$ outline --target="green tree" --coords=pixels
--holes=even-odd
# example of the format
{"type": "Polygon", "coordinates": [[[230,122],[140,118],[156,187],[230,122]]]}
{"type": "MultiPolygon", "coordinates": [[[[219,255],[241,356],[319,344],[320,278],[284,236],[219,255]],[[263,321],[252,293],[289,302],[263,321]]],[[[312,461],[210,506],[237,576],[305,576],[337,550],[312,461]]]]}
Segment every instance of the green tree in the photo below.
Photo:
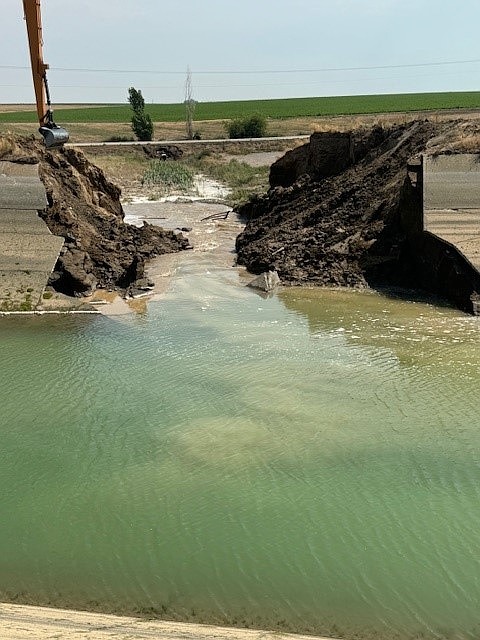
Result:
{"type": "Polygon", "coordinates": [[[132,130],[140,141],[150,141],[153,137],[153,124],[150,115],[145,112],[145,102],[141,92],[132,87],[129,90],[129,102],[133,112],[132,119],[132,130]]]}

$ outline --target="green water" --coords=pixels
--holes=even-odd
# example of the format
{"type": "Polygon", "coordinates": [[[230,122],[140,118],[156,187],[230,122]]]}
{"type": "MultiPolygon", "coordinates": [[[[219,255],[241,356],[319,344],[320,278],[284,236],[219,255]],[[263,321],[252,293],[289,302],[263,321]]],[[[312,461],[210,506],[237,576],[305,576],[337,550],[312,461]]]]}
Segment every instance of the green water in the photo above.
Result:
{"type": "Polygon", "coordinates": [[[4,599],[121,611],[152,610],[165,617],[362,637],[478,638],[480,631],[480,430],[479,426],[480,322],[451,310],[364,293],[288,290],[266,300],[239,284],[237,273],[212,266],[204,256],[183,263],[164,301],[151,303],[145,315],[111,319],[100,317],[1,318],[0,591],[4,599]]]}

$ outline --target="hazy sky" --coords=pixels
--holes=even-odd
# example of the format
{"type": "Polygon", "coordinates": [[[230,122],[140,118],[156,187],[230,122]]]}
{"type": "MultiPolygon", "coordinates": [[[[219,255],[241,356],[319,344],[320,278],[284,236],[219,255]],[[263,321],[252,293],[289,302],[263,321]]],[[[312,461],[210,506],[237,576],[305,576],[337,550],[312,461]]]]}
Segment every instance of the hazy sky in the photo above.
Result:
{"type": "MultiPolygon", "coordinates": [[[[182,102],[185,96],[184,87],[187,67],[191,68],[195,99],[200,101],[282,97],[437,91],[480,90],[480,0],[169,0],[42,0],[45,60],[52,67],[49,76],[54,102],[125,102],[129,85],[141,89],[147,102],[182,102]]],[[[30,72],[27,43],[21,0],[0,0],[0,102],[34,102],[30,72]]]]}

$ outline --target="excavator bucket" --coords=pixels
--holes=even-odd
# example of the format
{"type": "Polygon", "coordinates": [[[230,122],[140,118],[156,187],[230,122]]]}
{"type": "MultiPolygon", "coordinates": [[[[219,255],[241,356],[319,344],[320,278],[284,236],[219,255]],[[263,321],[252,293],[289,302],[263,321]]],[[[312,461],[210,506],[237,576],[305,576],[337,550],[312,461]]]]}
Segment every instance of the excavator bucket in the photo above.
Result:
{"type": "Polygon", "coordinates": [[[52,128],[46,127],[40,127],[39,132],[43,136],[46,147],[49,148],[61,146],[66,143],[69,139],[69,134],[64,128],[56,126],[52,128]]]}

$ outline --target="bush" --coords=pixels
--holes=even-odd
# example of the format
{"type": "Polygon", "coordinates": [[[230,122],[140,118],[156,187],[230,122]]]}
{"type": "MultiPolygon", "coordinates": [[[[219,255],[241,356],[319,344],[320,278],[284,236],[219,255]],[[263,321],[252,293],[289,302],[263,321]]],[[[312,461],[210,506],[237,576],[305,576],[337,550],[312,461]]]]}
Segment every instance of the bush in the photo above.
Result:
{"type": "Polygon", "coordinates": [[[266,121],[264,117],[259,115],[253,115],[253,116],[231,120],[227,125],[227,130],[228,134],[231,139],[248,138],[258,138],[265,137],[266,131],[266,121]]]}
{"type": "Polygon", "coordinates": [[[118,142],[133,142],[134,138],[131,136],[123,136],[119,135],[117,136],[112,136],[104,140],[104,142],[113,142],[111,143],[118,142]]]}

